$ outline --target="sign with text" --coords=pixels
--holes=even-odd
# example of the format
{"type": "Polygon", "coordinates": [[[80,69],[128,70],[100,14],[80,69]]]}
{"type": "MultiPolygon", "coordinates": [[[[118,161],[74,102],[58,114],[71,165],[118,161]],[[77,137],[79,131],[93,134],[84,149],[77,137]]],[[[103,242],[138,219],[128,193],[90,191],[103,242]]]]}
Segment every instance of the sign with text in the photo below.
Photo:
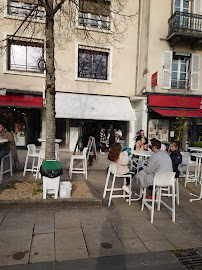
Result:
{"type": "Polygon", "coordinates": [[[156,72],[153,74],[152,73],[151,82],[151,86],[152,88],[158,85],[159,83],[159,72],[158,71],[156,72]]]}

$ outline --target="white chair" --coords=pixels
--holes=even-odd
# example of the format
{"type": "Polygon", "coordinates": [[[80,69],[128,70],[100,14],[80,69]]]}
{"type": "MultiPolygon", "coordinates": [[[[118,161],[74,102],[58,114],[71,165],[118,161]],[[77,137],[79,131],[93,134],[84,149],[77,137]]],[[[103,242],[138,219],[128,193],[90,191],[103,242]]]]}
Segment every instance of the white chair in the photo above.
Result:
{"type": "Polygon", "coordinates": [[[130,171],[134,170],[133,169],[133,168],[137,169],[138,160],[139,159],[133,156],[135,155],[131,154],[129,156],[130,167],[130,171]]]}
{"type": "Polygon", "coordinates": [[[40,169],[40,168],[42,164],[43,160],[45,160],[45,149],[41,149],[39,152],[39,156],[38,160],[36,173],[35,178],[36,180],[38,177],[41,178],[40,169]]]}
{"type": "MultiPolygon", "coordinates": [[[[175,222],[175,196],[176,198],[175,189],[175,172],[170,172],[172,173],[166,172],[157,172],[154,177],[153,184],[152,199],[147,199],[146,196],[146,188],[144,188],[144,190],[142,202],[142,206],[141,211],[143,211],[144,207],[144,205],[148,207],[149,210],[151,210],[151,223],[153,223],[154,213],[154,203],[157,202],[157,210],[160,211],[160,205],[161,203],[166,207],[172,212],[172,221],[175,222]],[[172,193],[168,194],[167,194],[168,197],[172,197],[172,207],[171,207],[163,201],[162,200],[161,198],[162,194],[162,188],[166,188],[164,187],[171,187],[172,189],[172,193]],[[155,188],[157,188],[157,198],[155,198],[155,188]],[[151,205],[148,203],[151,202],[151,205]]],[[[165,193],[163,196],[167,196],[166,195],[165,193]]]]}
{"type": "Polygon", "coordinates": [[[37,165],[35,165],[35,159],[40,159],[39,158],[39,154],[40,153],[36,152],[36,146],[33,144],[28,144],[27,147],[28,148],[25,164],[23,174],[23,176],[25,176],[27,171],[31,171],[32,173],[35,172],[37,173],[38,167],[38,160],[37,161],[37,165]],[[29,157],[33,158],[32,164],[32,168],[30,169],[27,168],[29,157]]]}
{"type": "Polygon", "coordinates": [[[2,182],[3,178],[3,174],[10,172],[11,177],[13,175],[12,158],[12,151],[10,150],[7,155],[2,158],[0,168],[0,183],[2,182]]]}
{"type": "Polygon", "coordinates": [[[104,199],[106,196],[106,192],[109,191],[110,193],[108,204],[110,207],[112,198],[129,198],[129,205],[131,205],[131,192],[132,180],[132,176],[131,174],[123,175],[117,175],[116,172],[116,164],[113,162],[111,162],[109,167],[107,176],[104,190],[103,197],[104,199]],[[126,192],[121,189],[123,188],[114,188],[115,182],[117,177],[118,178],[123,178],[124,180],[124,186],[126,183],[126,177],[129,177],[130,179],[130,184],[129,186],[130,194],[126,194],[126,192]],[[109,188],[108,188],[110,176],[112,174],[113,174],[113,178],[111,187],[109,188]],[[115,191],[121,191],[124,193],[120,195],[113,195],[114,190],[115,191]]]}
{"type": "Polygon", "coordinates": [[[70,179],[72,179],[72,175],[73,173],[84,174],[86,177],[87,180],[87,160],[86,155],[87,157],[87,152],[88,148],[86,146],[83,150],[82,155],[73,155],[71,156],[69,172],[70,179]],[[77,168],[75,167],[74,169],[74,162],[75,160],[79,160],[82,161],[82,167],[77,168]]]}
{"type": "MultiPolygon", "coordinates": [[[[196,186],[197,184],[197,166],[196,162],[192,161],[191,158],[191,153],[189,152],[181,152],[182,156],[182,162],[180,166],[181,169],[183,167],[181,166],[186,166],[186,175],[182,175],[184,174],[182,173],[181,177],[185,176],[185,186],[184,184],[185,188],[187,184],[189,182],[196,182],[196,186]],[[190,172],[191,167],[192,168],[195,168],[195,172],[193,173],[190,172]]],[[[179,170],[182,172],[182,169],[179,170]]]]}
{"type": "Polygon", "coordinates": [[[60,180],[60,176],[53,178],[51,178],[43,176],[43,199],[46,199],[47,195],[50,194],[54,194],[54,198],[56,199],[58,198],[59,184],[60,180]]]}

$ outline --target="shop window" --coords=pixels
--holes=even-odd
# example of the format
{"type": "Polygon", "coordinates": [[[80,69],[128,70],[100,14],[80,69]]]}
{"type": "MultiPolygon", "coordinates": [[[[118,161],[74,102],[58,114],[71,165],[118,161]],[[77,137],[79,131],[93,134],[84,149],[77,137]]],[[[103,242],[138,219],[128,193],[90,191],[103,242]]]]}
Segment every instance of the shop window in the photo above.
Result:
{"type": "Polygon", "coordinates": [[[79,6],[78,21],[78,25],[84,27],[92,28],[95,29],[110,30],[110,9],[111,3],[110,1],[102,0],[79,0],[79,6]]]}
{"type": "Polygon", "coordinates": [[[40,73],[44,73],[44,71],[41,67],[41,62],[43,62],[44,55],[43,44],[44,43],[34,42],[29,42],[21,40],[8,40],[8,44],[7,65],[7,69],[13,71],[20,71],[29,72],[40,73]]]}
{"type": "Polygon", "coordinates": [[[200,65],[200,55],[196,54],[185,53],[168,51],[164,51],[163,54],[163,60],[162,83],[162,88],[165,89],[175,89],[186,90],[199,91],[199,87],[200,65]],[[191,76],[189,76],[190,71],[191,72],[191,76]]]}
{"type": "Polygon", "coordinates": [[[36,5],[30,1],[12,1],[8,0],[7,7],[7,12],[9,15],[13,15],[19,17],[24,17],[30,13],[33,9],[33,12],[31,13],[29,18],[43,20],[41,19],[45,19],[45,11],[44,7],[37,5],[36,5]]]}
{"type": "Polygon", "coordinates": [[[104,80],[108,80],[107,76],[108,56],[108,52],[97,51],[84,49],[79,49],[78,54],[78,77],[81,78],[86,78],[104,80]]]}

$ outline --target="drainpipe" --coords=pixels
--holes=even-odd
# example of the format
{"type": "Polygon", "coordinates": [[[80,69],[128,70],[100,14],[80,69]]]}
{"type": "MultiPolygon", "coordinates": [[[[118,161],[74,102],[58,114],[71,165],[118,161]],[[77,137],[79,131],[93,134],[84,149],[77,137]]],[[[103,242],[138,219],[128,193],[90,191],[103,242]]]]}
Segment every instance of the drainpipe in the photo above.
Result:
{"type": "Polygon", "coordinates": [[[137,48],[136,63],[136,72],[135,87],[135,95],[136,97],[137,89],[138,73],[139,57],[139,51],[140,35],[140,20],[141,4],[141,0],[139,0],[139,4],[138,19],[138,25],[137,40],[137,48]]]}

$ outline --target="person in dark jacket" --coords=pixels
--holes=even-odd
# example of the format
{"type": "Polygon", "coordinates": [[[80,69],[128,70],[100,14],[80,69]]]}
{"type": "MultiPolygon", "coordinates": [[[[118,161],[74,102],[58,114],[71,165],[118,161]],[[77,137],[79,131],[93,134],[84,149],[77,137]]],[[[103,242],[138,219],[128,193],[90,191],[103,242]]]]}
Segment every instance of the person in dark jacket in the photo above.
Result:
{"type": "Polygon", "coordinates": [[[170,157],[172,161],[173,171],[173,172],[177,172],[176,173],[175,177],[178,178],[180,173],[178,167],[182,162],[182,156],[179,150],[179,143],[175,141],[170,144],[170,151],[171,149],[170,157]]]}

